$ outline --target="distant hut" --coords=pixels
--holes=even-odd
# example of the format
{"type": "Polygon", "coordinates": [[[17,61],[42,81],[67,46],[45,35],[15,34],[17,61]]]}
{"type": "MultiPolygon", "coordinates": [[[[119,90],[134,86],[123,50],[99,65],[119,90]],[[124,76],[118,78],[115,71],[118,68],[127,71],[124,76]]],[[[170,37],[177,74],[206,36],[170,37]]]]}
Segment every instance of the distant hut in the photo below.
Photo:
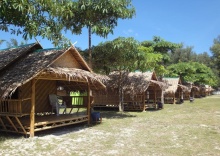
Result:
{"type": "Polygon", "coordinates": [[[203,97],[210,96],[213,90],[214,92],[214,89],[209,85],[200,85],[200,93],[201,97],[203,97]]]}
{"type": "Polygon", "coordinates": [[[74,124],[82,122],[90,123],[90,107],[92,99],[90,95],[92,90],[96,90],[105,89],[105,85],[98,80],[97,75],[92,72],[92,71],[78,52],[73,46],[66,50],[60,49],[44,49],[37,43],[27,45],[3,50],[0,51],[0,130],[2,131],[19,133],[32,136],[33,137],[37,131],[74,124]],[[49,95],[53,94],[57,95],[61,90],[66,90],[65,97],[67,101],[66,104],[67,109],[77,109],[77,111],[68,112],[67,110],[65,114],[55,114],[52,110],[52,106],[49,101],[49,95]],[[69,92],[77,90],[84,91],[88,94],[82,97],[84,101],[79,105],[75,105],[72,101],[72,97],[69,96],[69,92]],[[79,108],[83,108],[83,111],[77,113],[79,108]]]}
{"type": "Polygon", "coordinates": [[[145,73],[139,72],[112,72],[108,77],[104,83],[106,85],[107,91],[98,96],[95,96],[93,106],[96,107],[119,107],[119,103],[121,103],[124,108],[124,110],[129,111],[143,111],[150,106],[157,107],[157,103],[162,99],[163,101],[163,91],[165,84],[162,82],[157,81],[157,78],[155,72],[143,72],[145,73]]]}
{"type": "Polygon", "coordinates": [[[183,95],[184,97],[184,92],[188,92],[188,87],[187,87],[183,85],[182,84],[180,79],[179,77],[177,78],[163,78],[163,81],[167,83],[168,84],[168,88],[165,90],[164,99],[164,103],[170,104],[181,103],[182,103],[184,98],[183,95]]]}

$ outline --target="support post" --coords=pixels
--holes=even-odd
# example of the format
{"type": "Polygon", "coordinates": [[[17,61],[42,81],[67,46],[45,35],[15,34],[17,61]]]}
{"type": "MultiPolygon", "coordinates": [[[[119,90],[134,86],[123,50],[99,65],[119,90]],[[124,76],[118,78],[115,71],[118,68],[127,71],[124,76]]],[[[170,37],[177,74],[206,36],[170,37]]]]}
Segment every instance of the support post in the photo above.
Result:
{"type": "Polygon", "coordinates": [[[35,116],[35,79],[33,79],[31,83],[32,88],[31,89],[31,105],[30,120],[30,137],[34,137],[34,130],[35,116]]]}
{"type": "Polygon", "coordinates": [[[161,93],[161,103],[164,104],[164,92],[162,88],[161,93]]]}
{"type": "Polygon", "coordinates": [[[88,100],[87,109],[88,121],[88,125],[92,124],[91,123],[91,108],[90,95],[90,86],[88,81],[87,86],[87,94],[88,92],[87,96],[88,100]]]}
{"type": "Polygon", "coordinates": [[[145,91],[144,91],[142,96],[143,98],[143,111],[147,110],[146,109],[145,100],[145,91]]]}

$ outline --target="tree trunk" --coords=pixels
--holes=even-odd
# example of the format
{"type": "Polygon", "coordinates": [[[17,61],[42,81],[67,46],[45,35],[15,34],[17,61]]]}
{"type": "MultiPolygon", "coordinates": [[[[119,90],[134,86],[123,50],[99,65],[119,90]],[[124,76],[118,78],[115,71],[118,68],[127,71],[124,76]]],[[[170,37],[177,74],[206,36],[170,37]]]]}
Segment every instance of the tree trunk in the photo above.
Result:
{"type": "Polygon", "coordinates": [[[89,52],[88,63],[90,68],[92,68],[92,55],[91,42],[91,29],[90,25],[88,29],[89,41],[89,50],[88,54],[89,52]]]}
{"type": "Polygon", "coordinates": [[[122,81],[121,83],[122,79],[122,74],[120,69],[119,82],[119,86],[118,84],[119,88],[119,111],[122,112],[123,110],[123,106],[122,108],[123,101],[122,88],[122,81]]]}

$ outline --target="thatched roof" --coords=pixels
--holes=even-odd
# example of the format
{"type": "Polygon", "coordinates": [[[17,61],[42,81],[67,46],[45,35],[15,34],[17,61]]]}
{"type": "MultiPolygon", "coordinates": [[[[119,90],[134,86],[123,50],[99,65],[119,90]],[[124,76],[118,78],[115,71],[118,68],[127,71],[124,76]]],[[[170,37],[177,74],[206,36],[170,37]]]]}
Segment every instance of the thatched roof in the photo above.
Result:
{"type": "Polygon", "coordinates": [[[120,81],[121,80],[121,85],[124,92],[132,94],[136,94],[145,92],[149,86],[149,85],[153,83],[158,85],[161,88],[163,88],[166,84],[162,82],[157,81],[152,79],[153,75],[155,75],[155,73],[153,72],[143,72],[145,73],[139,72],[121,72],[121,79],[120,77],[120,72],[116,71],[114,72],[110,73],[109,78],[105,83],[105,86],[106,84],[107,88],[116,89],[119,87],[120,81]]]}
{"type": "Polygon", "coordinates": [[[2,50],[0,50],[0,71],[4,68],[5,68],[16,61],[17,59],[21,58],[28,53],[28,52],[33,51],[37,49],[41,49],[43,48],[39,45],[41,44],[35,43],[31,43],[33,44],[24,45],[16,47],[9,48],[2,50]]]}
{"type": "Polygon", "coordinates": [[[89,83],[93,89],[105,89],[105,85],[102,83],[100,83],[100,81],[97,75],[99,75],[98,74],[80,69],[72,68],[65,68],[55,67],[57,68],[48,67],[50,68],[46,68],[42,73],[41,71],[41,75],[48,74],[55,74],[55,77],[61,77],[67,79],[69,81],[90,82],[89,83]]]}
{"type": "Polygon", "coordinates": [[[178,86],[182,88],[183,92],[190,92],[191,90],[191,88],[184,85],[179,84],[178,86]]]}
{"type": "MultiPolygon", "coordinates": [[[[78,79],[85,78],[87,75],[89,80],[88,82],[96,82],[93,84],[100,84],[97,88],[101,87],[102,89],[104,85],[99,81],[94,78],[94,79],[91,78],[95,76],[92,74],[91,70],[83,59],[78,52],[74,47],[70,47],[68,50],[58,49],[41,49],[29,52],[18,59],[12,64],[9,62],[10,65],[1,70],[0,71],[0,97],[4,98],[5,97],[9,95],[9,93],[15,91],[16,88],[26,83],[32,79],[39,75],[46,70],[51,70],[50,65],[68,51],[71,51],[72,54],[75,58],[87,72],[91,72],[91,75],[85,72],[81,71],[82,72],[81,76],[80,74],[74,76],[80,78],[78,79]]],[[[65,73],[66,71],[66,75],[72,75],[70,74],[74,72],[68,73],[71,69],[67,70],[63,70],[62,72],[55,69],[54,68],[54,72],[61,73],[65,73]]],[[[0,52],[0,59],[2,57],[1,56],[5,56],[7,52],[6,51],[3,53],[0,52]]],[[[18,51],[20,52],[18,53],[25,53],[25,51],[30,48],[23,48],[23,52],[18,51]]],[[[66,80],[68,80],[68,77],[66,77],[66,80]]]]}
{"type": "Polygon", "coordinates": [[[168,85],[168,87],[165,91],[165,93],[175,93],[177,91],[178,87],[181,83],[180,78],[179,80],[179,76],[178,78],[163,78],[163,82],[166,82],[168,85]]]}

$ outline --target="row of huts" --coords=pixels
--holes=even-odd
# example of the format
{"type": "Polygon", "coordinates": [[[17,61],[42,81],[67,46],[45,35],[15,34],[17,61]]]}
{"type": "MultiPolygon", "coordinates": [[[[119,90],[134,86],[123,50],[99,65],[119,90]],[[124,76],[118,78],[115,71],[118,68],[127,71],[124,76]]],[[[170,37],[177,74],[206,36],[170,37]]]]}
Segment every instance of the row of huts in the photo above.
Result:
{"type": "Polygon", "coordinates": [[[134,73],[114,71],[108,76],[104,76],[94,73],[73,45],[67,49],[43,49],[39,42],[31,44],[25,45],[14,48],[5,49],[0,51],[0,131],[19,133],[33,137],[36,132],[48,129],[85,122],[90,123],[91,111],[91,107],[115,107],[122,106],[124,110],[145,110],[151,106],[156,107],[158,103],[175,103],[180,101],[180,99],[189,99],[190,96],[196,96],[197,88],[191,85],[190,87],[183,86],[178,78],[165,78],[160,82],[154,72],[132,72],[134,73]],[[56,99],[49,99],[55,95],[56,99]],[[62,109],[63,114],[60,114],[60,109],[62,109]],[[54,113],[54,107],[56,107],[56,111],[54,113]],[[62,104],[59,103],[61,99],[62,104]]]}

